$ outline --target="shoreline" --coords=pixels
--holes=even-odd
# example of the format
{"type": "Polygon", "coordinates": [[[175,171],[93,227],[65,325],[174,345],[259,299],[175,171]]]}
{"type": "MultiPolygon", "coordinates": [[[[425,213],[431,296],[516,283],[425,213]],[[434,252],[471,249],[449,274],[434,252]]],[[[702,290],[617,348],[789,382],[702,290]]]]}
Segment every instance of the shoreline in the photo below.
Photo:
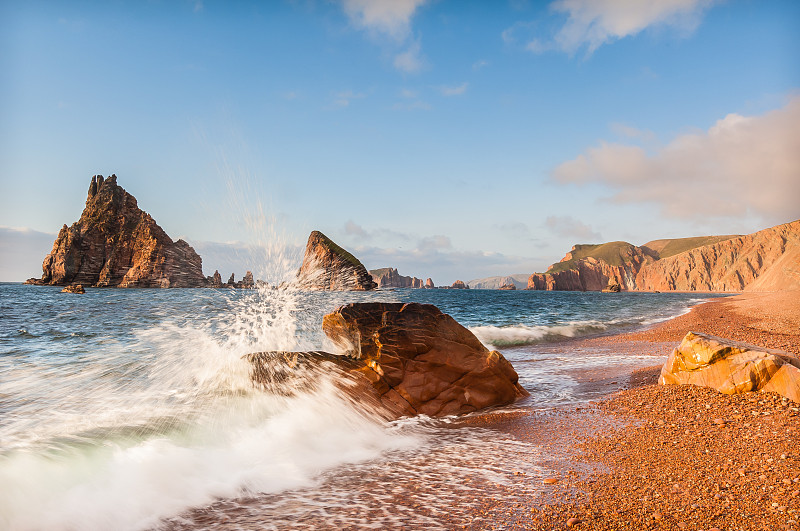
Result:
{"type": "MultiPolygon", "coordinates": [[[[493,528],[547,530],[569,528],[599,530],[681,529],[710,531],[749,530],[800,530],[800,454],[796,442],[800,433],[800,406],[774,393],[721,394],[717,390],[693,386],[662,386],[657,384],[661,364],[628,373],[628,381],[623,390],[612,392],[588,406],[559,411],[545,423],[537,423],[535,413],[503,419],[501,415],[487,414],[486,424],[567,456],[553,471],[552,484],[545,484],[541,495],[513,507],[500,501],[481,504],[480,515],[488,514],[493,528]]],[[[686,313],[643,330],[606,336],[568,340],[563,344],[583,348],[610,348],[625,352],[662,356],[662,362],[689,330],[800,354],[800,291],[768,293],[742,293],[701,303],[686,313]]]]}

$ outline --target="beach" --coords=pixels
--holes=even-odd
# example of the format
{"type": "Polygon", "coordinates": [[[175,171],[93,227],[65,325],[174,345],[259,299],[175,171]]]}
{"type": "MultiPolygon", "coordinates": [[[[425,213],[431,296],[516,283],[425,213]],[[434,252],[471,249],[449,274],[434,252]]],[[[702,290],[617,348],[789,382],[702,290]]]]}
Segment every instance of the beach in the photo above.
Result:
{"type": "MultiPolygon", "coordinates": [[[[744,530],[794,530],[800,528],[800,456],[796,443],[800,426],[800,405],[773,393],[722,394],[715,390],[693,386],[660,386],[657,382],[660,365],[631,373],[626,389],[613,393],[589,407],[560,412],[547,422],[521,418],[498,422],[519,437],[545,442],[555,452],[572,457],[559,462],[552,476],[543,480],[544,490],[527,504],[508,505],[501,500],[485,502],[478,513],[489,518],[471,528],[631,530],[635,529],[744,530]]],[[[632,352],[646,350],[662,352],[667,344],[675,345],[690,330],[796,353],[800,350],[800,292],[743,294],[702,304],[689,312],[645,331],[573,342],[590,349],[612,345],[632,352]]]]}

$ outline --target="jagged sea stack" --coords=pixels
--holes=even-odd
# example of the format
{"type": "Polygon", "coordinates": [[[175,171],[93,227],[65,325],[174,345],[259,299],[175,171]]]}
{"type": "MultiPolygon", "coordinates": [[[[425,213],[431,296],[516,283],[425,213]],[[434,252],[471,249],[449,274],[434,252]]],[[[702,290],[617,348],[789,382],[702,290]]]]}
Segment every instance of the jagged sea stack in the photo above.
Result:
{"type": "Polygon", "coordinates": [[[42,279],[28,279],[28,284],[51,285],[81,284],[85,286],[130,288],[201,287],[206,286],[207,281],[202,272],[202,260],[190,245],[183,240],[173,241],[150,215],[140,209],[135,198],[118,185],[115,174],[105,179],[100,175],[92,177],[85,208],[79,220],[68,227],[64,225],[55,240],[52,251],[44,260],[42,279]]]}
{"type": "Polygon", "coordinates": [[[297,282],[300,288],[312,290],[366,291],[378,288],[376,283],[361,262],[350,253],[335,243],[319,231],[313,231],[309,236],[302,265],[297,275],[297,282]]]}

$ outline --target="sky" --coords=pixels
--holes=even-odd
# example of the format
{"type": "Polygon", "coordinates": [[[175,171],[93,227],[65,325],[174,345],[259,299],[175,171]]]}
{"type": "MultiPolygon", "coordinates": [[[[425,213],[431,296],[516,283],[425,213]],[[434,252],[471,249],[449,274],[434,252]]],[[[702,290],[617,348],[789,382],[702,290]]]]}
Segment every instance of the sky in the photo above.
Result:
{"type": "Polygon", "coordinates": [[[544,271],[575,244],[622,240],[639,245],[654,239],[716,234],[745,234],[800,218],[800,1],[631,0],[479,1],[460,0],[108,1],[0,3],[0,282],[41,276],[41,264],[61,226],[79,219],[92,174],[112,174],[173,239],[186,238],[202,255],[205,273],[268,275],[278,248],[290,267],[297,267],[310,230],[320,230],[356,255],[368,269],[388,267],[441,284],[483,277],[544,271]]]}

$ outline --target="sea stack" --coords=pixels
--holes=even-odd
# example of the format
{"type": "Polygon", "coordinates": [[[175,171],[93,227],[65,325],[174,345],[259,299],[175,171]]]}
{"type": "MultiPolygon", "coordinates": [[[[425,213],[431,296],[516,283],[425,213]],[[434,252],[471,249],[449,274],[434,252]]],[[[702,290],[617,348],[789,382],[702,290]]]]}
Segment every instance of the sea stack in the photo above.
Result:
{"type": "Polygon", "coordinates": [[[300,289],[317,290],[364,291],[372,290],[378,287],[372,277],[359,260],[319,231],[313,231],[309,236],[302,265],[297,275],[297,282],[300,289]]]}
{"type": "Polygon", "coordinates": [[[64,225],[57,236],[50,254],[44,259],[42,279],[30,279],[25,283],[43,285],[63,285],[80,284],[84,286],[134,288],[203,287],[208,283],[202,272],[202,260],[190,245],[183,240],[173,241],[150,215],[140,209],[135,198],[117,184],[117,176],[112,174],[108,179],[100,175],[92,177],[84,210],[79,220],[68,227],[64,225]]]}

